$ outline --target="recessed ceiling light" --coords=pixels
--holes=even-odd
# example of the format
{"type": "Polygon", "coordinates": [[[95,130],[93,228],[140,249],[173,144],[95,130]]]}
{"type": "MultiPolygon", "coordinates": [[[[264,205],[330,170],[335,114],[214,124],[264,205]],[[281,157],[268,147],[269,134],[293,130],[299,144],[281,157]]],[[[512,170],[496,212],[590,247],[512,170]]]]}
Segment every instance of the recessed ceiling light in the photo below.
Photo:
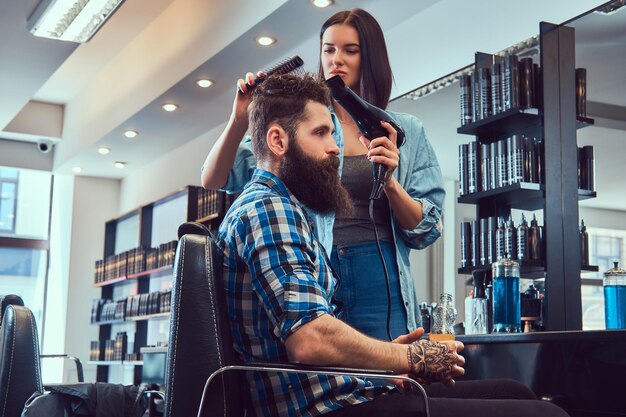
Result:
{"type": "Polygon", "coordinates": [[[277,41],[274,38],[266,36],[261,36],[257,38],[256,39],[257,43],[262,46],[267,46],[271,45],[277,41]]]}
{"type": "Polygon", "coordinates": [[[106,155],[110,153],[110,148],[106,147],[99,147],[97,151],[98,151],[98,153],[102,155],[106,155]]]}
{"type": "Polygon", "coordinates": [[[72,171],[75,173],[80,173],[82,172],[82,168],[80,166],[76,166],[72,168],[72,171]]]}
{"type": "Polygon", "coordinates": [[[164,110],[168,112],[172,112],[178,109],[178,105],[171,103],[167,103],[163,105],[162,106],[162,107],[164,110]]]}
{"type": "Polygon", "coordinates": [[[207,88],[214,84],[213,83],[211,80],[207,79],[200,79],[196,81],[196,83],[197,85],[202,88],[207,88]]]}
{"type": "Polygon", "coordinates": [[[116,161],[114,164],[115,167],[119,169],[124,169],[127,163],[125,162],[120,161],[116,161]]]}
{"type": "Polygon", "coordinates": [[[329,6],[333,4],[335,2],[332,0],[311,0],[312,4],[317,7],[322,8],[328,7],[329,6]]]}
{"type": "Polygon", "coordinates": [[[124,130],[124,135],[126,138],[130,138],[130,139],[134,138],[138,136],[138,132],[133,130],[126,130],[125,132],[124,130]]]}

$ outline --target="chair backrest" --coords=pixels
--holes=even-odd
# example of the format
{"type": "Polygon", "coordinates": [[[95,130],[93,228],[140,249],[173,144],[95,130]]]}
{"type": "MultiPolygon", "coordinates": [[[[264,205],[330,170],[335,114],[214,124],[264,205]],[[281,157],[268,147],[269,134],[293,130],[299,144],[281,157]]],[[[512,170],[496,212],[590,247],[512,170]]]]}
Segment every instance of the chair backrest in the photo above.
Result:
{"type": "Polygon", "coordinates": [[[35,391],[43,391],[41,379],[38,337],[35,319],[31,311],[26,307],[18,305],[8,305],[4,311],[0,332],[0,417],[19,417],[26,401],[35,391]]]}
{"type": "MultiPolygon", "coordinates": [[[[166,374],[165,417],[189,417],[197,414],[205,382],[209,375],[221,367],[238,363],[233,347],[230,327],[226,310],[224,290],[221,278],[222,267],[211,237],[206,235],[188,234],[181,237],[177,247],[172,288],[172,300],[166,374]]],[[[222,374],[210,386],[202,416],[225,416],[229,417],[244,416],[244,403],[240,394],[243,383],[243,375],[231,372],[222,374]]]]}
{"type": "Polygon", "coordinates": [[[8,305],[11,305],[24,306],[24,303],[21,297],[17,295],[11,294],[7,294],[9,295],[4,295],[0,296],[0,323],[2,322],[2,318],[5,310],[8,305]]]}

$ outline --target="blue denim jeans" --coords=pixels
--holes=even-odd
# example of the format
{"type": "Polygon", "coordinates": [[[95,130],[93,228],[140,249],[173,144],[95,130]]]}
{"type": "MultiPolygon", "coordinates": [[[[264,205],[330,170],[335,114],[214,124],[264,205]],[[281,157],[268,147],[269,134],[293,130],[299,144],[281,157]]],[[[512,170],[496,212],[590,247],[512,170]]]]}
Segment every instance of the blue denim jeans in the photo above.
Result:
{"type": "MultiPolygon", "coordinates": [[[[375,241],[350,245],[342,245],[334,246],[331,256],[331,262],[334,269],[339,276],[339,284],[334,297],[341,309],[339,318],[358,330],[372,337],[388,341],[387,330],[387,308],[388,304],[385,277],[383,268],[375,241]]],[[[386,242],[381,242],[381,247],[389,275],[391,308],[390,330],[392,339],[407,333],[407,318],[400,291],[399,277],[394,244],[386,242]]]]}

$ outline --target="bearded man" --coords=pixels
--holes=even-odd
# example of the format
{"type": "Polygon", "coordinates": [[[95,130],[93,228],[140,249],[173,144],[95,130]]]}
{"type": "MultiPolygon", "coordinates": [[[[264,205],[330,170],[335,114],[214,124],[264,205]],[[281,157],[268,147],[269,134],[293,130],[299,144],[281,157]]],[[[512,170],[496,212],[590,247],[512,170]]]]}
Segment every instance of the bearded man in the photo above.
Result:
{"type": "MultiPolygon", "coordinates": [[[[389,342],[368,337],[336,318],[336,306],[331,302],[338,283],[325,250],[318,240],[307,210],[323,213],[348,213],[351,209],[349,194],[342,186],[338,175],[339,149],[333,137],[334,126],[329,109],[330,95],[327,86],[312,76],[273,75],[257,86],[249,110],[249,125],[257,166],[251,180],[229,209],[214,240],[222,259],[224,286],[235,351],[243,362],[297,362],[310,365],[389,370],[399,374],[407,374],[421,382],[441,382],[454,386],[454,378],[463,374],[464,359],[459,353],[464,346],[458,341],[432,342],[419,339],[424,331],[420,329],[389,342]]],[[[315,416],[323,414],[329,417],[392,415],[396,417],[422,415],[425,411],[421,397],[377,380],[338,376],[291,374],[249,371],[246,375],[251,395],[252,414],[258,416],[315,416]]],[[[428,399],[432,415],[460,415],[459,411],[473,409],[478,414],[485,410],[498,410],[498,400],[456,403],[452,400],[428,399]]]]}

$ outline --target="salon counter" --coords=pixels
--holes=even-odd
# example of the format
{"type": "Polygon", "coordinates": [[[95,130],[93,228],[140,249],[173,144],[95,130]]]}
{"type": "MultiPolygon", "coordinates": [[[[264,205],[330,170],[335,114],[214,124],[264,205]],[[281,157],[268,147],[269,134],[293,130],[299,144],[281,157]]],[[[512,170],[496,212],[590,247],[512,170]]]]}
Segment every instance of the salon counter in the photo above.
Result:
{"type": "Polygon", "coordinates": [[[517,380],[527,385],[540,397],[547,397],[567,410],[572,417],[585,416],[626,416],[626,330],[611,330],[607,331],[576,331],[456,336],[466,345],[463,354],[466,360],[466,374],[457,380],[466,380],[496,378],[509,378],[517,380]]]}

